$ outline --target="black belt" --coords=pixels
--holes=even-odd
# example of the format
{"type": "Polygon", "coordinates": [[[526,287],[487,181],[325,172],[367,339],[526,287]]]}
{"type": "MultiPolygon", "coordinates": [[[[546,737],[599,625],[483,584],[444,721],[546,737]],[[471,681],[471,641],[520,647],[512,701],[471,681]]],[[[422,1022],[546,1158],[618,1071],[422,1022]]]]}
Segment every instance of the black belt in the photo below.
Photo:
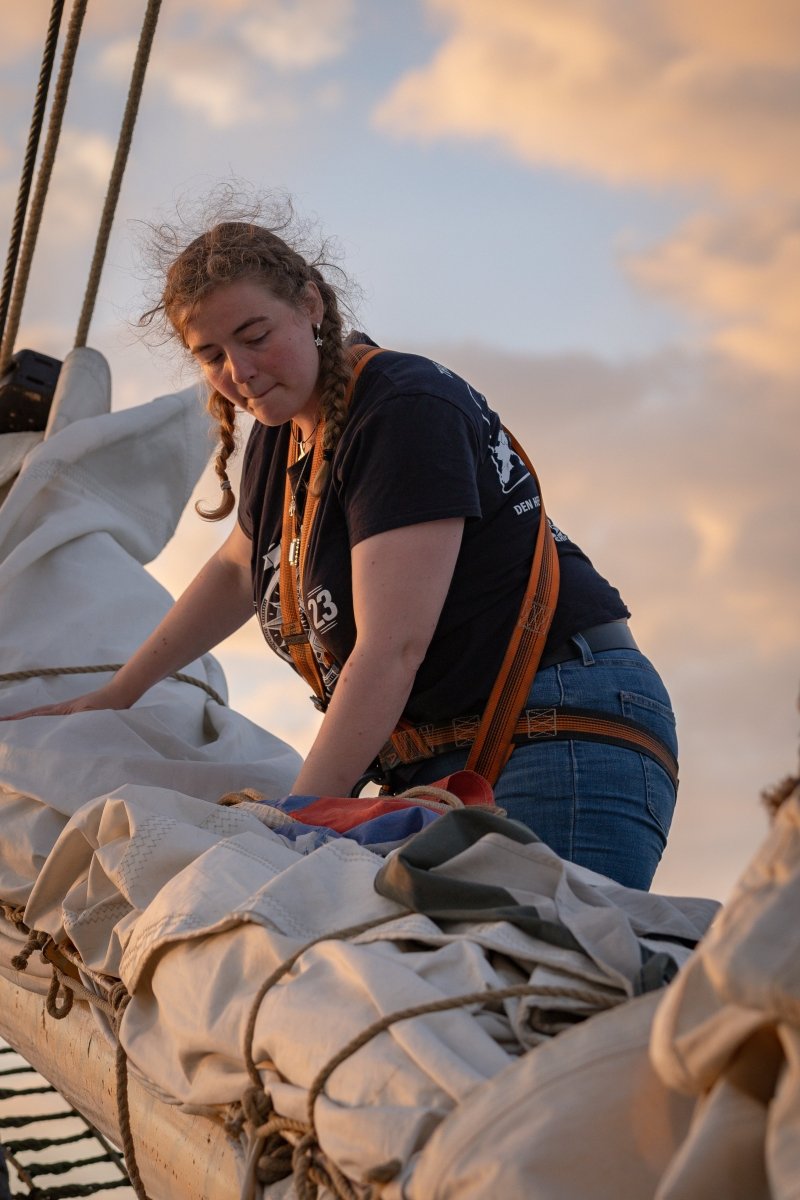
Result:
{"type": "MultiPolygon", "coordinates": [[[[593,652],[620,649],[639,650],[625,618],[590,627],[577,633],[574,637],[581,637],[593,652]]],[[[545,652],[540,661],[538,670],[543,670],[549,667],[581,657],[581,647],[571,638],[545,652]]]]}

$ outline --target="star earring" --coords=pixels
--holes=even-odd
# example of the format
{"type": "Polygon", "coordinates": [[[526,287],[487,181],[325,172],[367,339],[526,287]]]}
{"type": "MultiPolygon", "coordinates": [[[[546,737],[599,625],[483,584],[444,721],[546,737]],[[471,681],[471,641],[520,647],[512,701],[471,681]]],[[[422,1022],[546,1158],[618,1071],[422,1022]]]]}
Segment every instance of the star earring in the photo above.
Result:
{"type": "Polygon", "coordinates": [[[315,332],[315,344],[319,349],[323,344],[323,340],[321,336],[321,324],[317,324],[314,326],[315,332]]]}

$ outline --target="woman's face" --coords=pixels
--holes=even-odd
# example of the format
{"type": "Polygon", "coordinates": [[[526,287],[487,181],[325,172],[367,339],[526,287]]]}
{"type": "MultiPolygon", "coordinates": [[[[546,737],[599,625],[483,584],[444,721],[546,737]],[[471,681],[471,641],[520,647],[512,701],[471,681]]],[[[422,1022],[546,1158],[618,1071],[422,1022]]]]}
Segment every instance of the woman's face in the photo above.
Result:
{"type": "Polygon", "coordinates": [[[316,285],[309,283],[300,307],[277,298],[267,286],[254,278],[220,285],[199,302],[183,330],[185,342],[211,386],[238,407],[252,414],[261,423],[274,427],[294,418],[306,438],[317,420],[319,359],[313,326],[322,321],[323,303],[316,285]]]}

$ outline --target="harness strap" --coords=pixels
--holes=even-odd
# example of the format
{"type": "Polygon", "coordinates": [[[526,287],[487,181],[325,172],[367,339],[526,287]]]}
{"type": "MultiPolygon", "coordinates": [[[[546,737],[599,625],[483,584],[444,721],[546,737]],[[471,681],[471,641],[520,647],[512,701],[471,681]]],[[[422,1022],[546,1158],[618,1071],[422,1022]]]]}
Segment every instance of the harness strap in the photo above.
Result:
{"type": "MultiPolygon", "coordinates": [[[[299,535],[299,555],[291,552],[297,544],[292,534],[295,527],[292,504],[293,500],[288,470],[297,461],[299,448],[296,440],[290,437],[283,509],[280,572],[280,593],[282,620],[282,637],[298,672],[313,690],[315,704],[324,711],[327,703],[320,667],[301,620],[300,599],[303,592],[308,551],[314,523],[322,497],[312,491],[311,484],[323,462],[323,438],[318,436],[314,443],[308,489],[299,535]]],[[[369,360],[382,351],[377,347],[358,345],[346,350],[352,371],[344,397],[345,406],[349,406],[358,377],[369,360]]]]}
{"type": "MultiPolygon", "coordinates": [[[[603,714],[578,708],[554,707],[525,709],[518,717],[510,734],[511,748],[533,742],[578,739],[600,742],[647,755],[666,771],[676,789],[678,782],[678,765],[675,757],[665,743],[644,726],[628,718],[603,714]]],[[[400,765],[410,765],[446,752],[473,746],[481,721],[479,716],[455,719],[441,724],[406,725],[396,730],[381,752],[379,762],[383,771],[388,772],[400,765]]]]}
{"type": "Polygon", "coordinates": [[[558,598],[560,572],[555,541],[545,511],[538,477],[524,449],[509,431],[504,430],[513,450],[525,464],[534,480],[540,501],[539,523],[529,579],[516,624],[473,742],[466,768],[477,772],[494,785],[513,752],[512,740],[519,715],[526,701],[543,653],[558,598]]]}

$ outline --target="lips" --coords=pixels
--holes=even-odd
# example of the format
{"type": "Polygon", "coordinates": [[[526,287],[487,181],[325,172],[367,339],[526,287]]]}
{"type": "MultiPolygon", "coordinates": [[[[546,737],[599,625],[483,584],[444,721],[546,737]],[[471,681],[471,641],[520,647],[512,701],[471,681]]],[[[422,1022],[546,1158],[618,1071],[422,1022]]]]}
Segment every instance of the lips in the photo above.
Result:
{"type": "Polygon", "coordinates": [[[254,396],[244,396],[243,398],[246,404],[257,403],[265,399],[277,385],[272,383],[266,390],[259,394],[254,396]]]}

